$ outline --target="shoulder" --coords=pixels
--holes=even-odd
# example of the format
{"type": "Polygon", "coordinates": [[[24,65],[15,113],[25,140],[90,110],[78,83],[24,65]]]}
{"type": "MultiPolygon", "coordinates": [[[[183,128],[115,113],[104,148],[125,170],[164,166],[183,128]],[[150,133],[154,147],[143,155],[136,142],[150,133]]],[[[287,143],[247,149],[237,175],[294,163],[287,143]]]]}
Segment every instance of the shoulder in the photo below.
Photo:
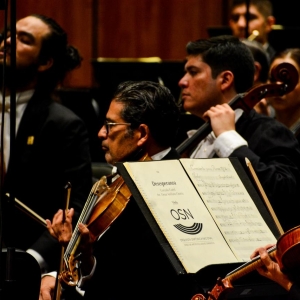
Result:
{"type": "Polygon", "coordinates": [[[253,110],[251,110],[249,114],[243,114],[236,124],[236,131],[245,139],[253,145],[257,145],[262,148],[269,148],[275,145],[279,145],[284,148],[290,148],[299,149],[300,152],[299,144],[291,130],[275,119],[264,115],[260,114],[253,110]]]}
{"type": "Polygon", "coordinates": [[[236,127],[242,127],[244,126],[258,128],[262,127],[263,128],[269,128],[275,130],[280,130],[286,132],[290,135],[293,135],[291,131],[285,126],[281,123],[272,117],[257,113],[253,108],[248,114],[244,113],[238,121],[236,125],[238,126],[236,127]]]}
{"type": "Polygon", "coordinates": [[[72,111],[72,110],[65,106],[57,102],[53,101],[49,106],[49,114],[63,119],[70,119],[68,118],[75,119],[79,119],[81,118],[72,111]]]}

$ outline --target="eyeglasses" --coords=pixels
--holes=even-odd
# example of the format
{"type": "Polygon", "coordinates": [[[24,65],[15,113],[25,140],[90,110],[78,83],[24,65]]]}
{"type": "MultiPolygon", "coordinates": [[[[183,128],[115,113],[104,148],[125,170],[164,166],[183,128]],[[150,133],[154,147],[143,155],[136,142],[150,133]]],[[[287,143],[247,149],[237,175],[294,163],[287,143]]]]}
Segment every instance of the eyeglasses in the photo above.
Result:
{"type": "Polygon", "coordinates": [[[125,125],[129,126],[132,124],[130,123],[122,123],[112,122],[104,121],[104,125],[106,130],[106,134],[110,134],[109,133],[111,126],[121,125],[125,125]]]}

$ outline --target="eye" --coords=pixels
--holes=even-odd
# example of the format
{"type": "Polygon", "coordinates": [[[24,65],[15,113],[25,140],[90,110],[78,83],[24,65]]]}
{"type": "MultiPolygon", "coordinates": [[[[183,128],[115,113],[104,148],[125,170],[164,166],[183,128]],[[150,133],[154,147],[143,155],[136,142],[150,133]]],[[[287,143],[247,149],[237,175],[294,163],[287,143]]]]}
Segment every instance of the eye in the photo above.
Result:
{"type": "Polygon", "coordinates": [[[26,33],[20,32],[21,33],[17,33],[17,38],[20,42],[24,44],[29,45],[33,44],[34,40],[32,36],[26,33]]]}
{"type": "Polygon", "coordinates": [[[237,22],[238,22],[240,15],[238,14],[235,14],[231,15],[231,20],[236,23],[237,22]]]}
{"type": "Polygon", "coordinates": [[[189,70],[189,74],[192,76],[195,76],[198,72],[199,71],[193,70],[189,70]]]}
{"type": "Polygon", "coordinates": [[[20,39],[19,37],[20,42],[22,42],[24,44],[30,45],[31,44],[31,40],[29,38],[25,37],[21,37],[20,39]]]}
{"type": "Polygon", "coordinates": [[[257,15],[253,14],[249,14],[249,20],[254,20],[258,18],[257,15]]]}

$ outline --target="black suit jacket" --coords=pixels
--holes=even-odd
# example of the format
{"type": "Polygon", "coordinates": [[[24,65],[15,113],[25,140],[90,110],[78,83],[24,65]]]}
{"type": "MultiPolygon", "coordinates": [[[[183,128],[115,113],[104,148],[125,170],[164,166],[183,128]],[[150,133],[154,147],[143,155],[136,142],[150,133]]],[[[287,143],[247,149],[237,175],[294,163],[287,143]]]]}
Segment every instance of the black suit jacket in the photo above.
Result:
{"type": "Polygon", "coordinates": [[[236,124],[236,130],[248,143],[248,147],[244,146],[235,150],[230,156],[240,158],[242,165],[245,165],[245,156],[250,160],[257,175],[282,226],[285,231],[300,224],[299,214],[300,208],[300,147],[298,142],[290,130],[274,119],[257,113],[253,109],[248,115],[243,114],[236,124]]]}
{"type": "MultiPolygon", "coordinates": [[[[67,108],[53,101],[49,96],[35,93],[29,102],[20,123],[15,142],[14,151],[9,163],[4,185],[5,191],[13,195],[18,199],[43,218],[51,220],[59,208],[63,209],[66,197],[64,188],[67,183],[71,182],[71,197],[69,207],[74,207],[76,212],[80,213],[92,186],[92,175],[88,133],[82,120],[67,108]]],[[[10,246],[25,250],[31,248],[39,252],[51,267],[57,266],[59,262],[58,258],[60,246],[50,235],[45,228],[17,209],[11,209],[9,202],[5,199],[2,212],[5,220],[4,227],[4,241],[6,246],[10,246]]]]}
{"type": "MultiPolygon", "coordinates": [[[[121,298],[134,300],[141,299],[151,300],[158,299],[190,300],[192,296],[196,293],[193,286],[193,281],[188,276],[182,275],[178,275],[158,241],[135,200],[131,199],[122,213],[114,222],[104,235],[95,244],[94,254],[96,258],[97,262],[96,270],[94,275],[85,287],[86,291],[84,299],[101,299],[105,300],[121,298]]],[[[180,157],[173,148],[163,159],[177,159],[180,157]]]]}

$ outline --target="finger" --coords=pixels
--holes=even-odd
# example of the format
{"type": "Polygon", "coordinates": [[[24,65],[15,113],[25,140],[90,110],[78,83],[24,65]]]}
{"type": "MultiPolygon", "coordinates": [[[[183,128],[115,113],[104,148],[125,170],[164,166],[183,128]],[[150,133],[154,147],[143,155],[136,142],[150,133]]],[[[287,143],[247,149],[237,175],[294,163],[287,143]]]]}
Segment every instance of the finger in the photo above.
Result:
{"type": "Polygon", "coordinates": [[[67,219],[70,223],[71,222],[74,215],[74,209],[72,208],[68,210],[66,216],[66,221],[67,219]]]}
{"type": "Polygon", "coordinates": [[[61,223],[63,218],[63,211],[64,210],[60,209],[58,211],[53,217],[52,223],[61,223]]]}
{"type": "Polygon", "coordinates": [[[80,233],[86,235],[84,234],[89,234],[89,230],[86,225],[82,224],[84,223],[79,223],[78,226],[78,230],[79,228],[80,233]]]}

